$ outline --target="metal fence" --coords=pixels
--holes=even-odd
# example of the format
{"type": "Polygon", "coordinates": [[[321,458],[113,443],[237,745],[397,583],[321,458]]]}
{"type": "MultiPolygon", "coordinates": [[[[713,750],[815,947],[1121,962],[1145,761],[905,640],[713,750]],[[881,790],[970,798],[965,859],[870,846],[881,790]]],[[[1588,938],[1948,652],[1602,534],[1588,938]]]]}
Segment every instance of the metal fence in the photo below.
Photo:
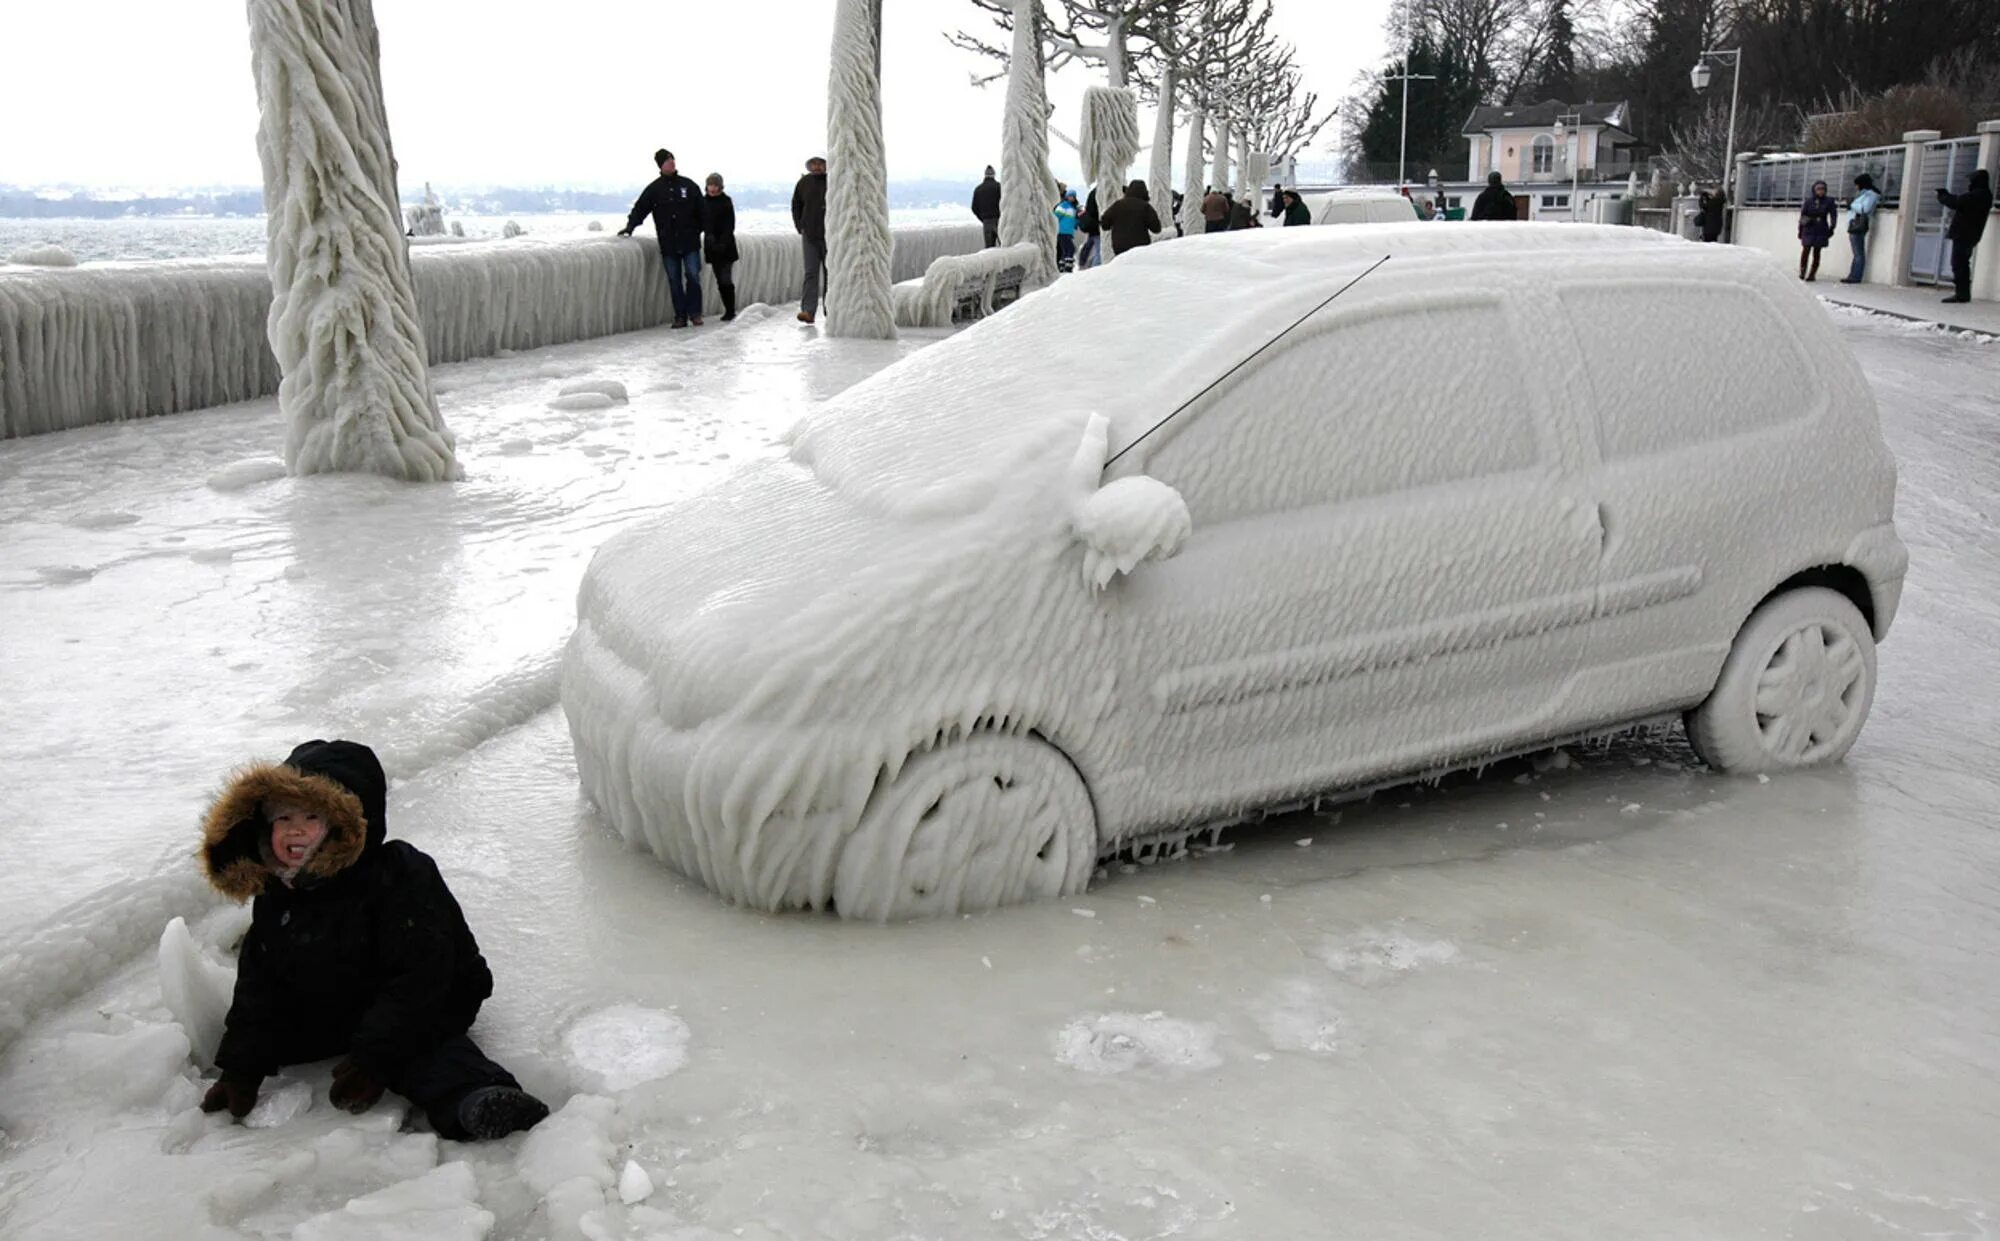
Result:
{"type": "Polygon", "coordinates": [[[1773,157],[1750,162],[1738,193],[1738,205],[1749,207],[1793,207],[1802,205],[1815,182],[1825,181],[1832,196],[1843,201],[1852,196],[1854,178],[1865,171],[1872,176],[1884,207],[1898,207],[1906,147],[1900,145],[1802,156],[1773,157]]]}

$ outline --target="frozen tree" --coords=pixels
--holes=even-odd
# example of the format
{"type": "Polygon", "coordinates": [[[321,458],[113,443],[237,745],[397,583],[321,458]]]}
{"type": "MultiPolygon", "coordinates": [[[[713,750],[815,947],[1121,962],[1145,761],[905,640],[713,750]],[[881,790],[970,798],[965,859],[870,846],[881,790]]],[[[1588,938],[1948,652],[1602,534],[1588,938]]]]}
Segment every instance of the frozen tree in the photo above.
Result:
{"type": "Polygon", "coordinates": [[[463,475],[433,396],[399,212],[394,163],[380,82],[378,37],[370,0],[247,0],[260,117],[258,138],[267,207],[268,265],[274,295],[268,322],[269,340],[282,372],[279,404],[287,424],[285,462],[292,473],[373,472],[413,481],[457,479],[463,475]]]}
{"type": "Polygon", "coordinates": [[[1204,196],[1203,162],[1206,125],[1206,113],[1198,103],[1190,117],[1184,164],[1182,189],[1183,195],[1180,220],[1184,235],[1192,236],[1204,232],[1205,224],[1200,202],[1204,196]]]}
{"type": "MultiPolygon", "coordinates": [[[[1027,273],[1027,288],[1041,286],[1055,279],[1057,226],[1053,212],[1057,194],[1056,182],[1049,165],[1048,108],[1045,86],[1045,24],[1041,0],[972,0],[973,5],[990,13],[1001,28],[1011,32],[1011,43],[1005,51],[966,33],[947,36],[954,45],[1002,62],[1008,84],[1002,134],[1001,215],[998,232],[1003,247],[1033,241],[1042,253],[1039,269],[1027,273]]],[[[974,84],[984,86],[1002,75],[998,72],[984,76],[974,75],[974,84]]]]}
{"type": "MultiPolygon", "coordinates": [[[[1099,209],[1108,208],[1122,193],[1122,179],[1140,147],[1135,95],[1128,89],[1092,85],[1085,91],[1080,139],[1086,175],[1097,188],[1099,209]]],[[[1109,232],[1104,235],[1108,245],[1109,232]]]]}
{"type": "Polygon", "coordinates": [[[1076,61],[1095,62],[1104,65],[1107,85],[1086,91],[1080,141],[1083,170],[1097,191],[1100,209],[1107,207],[1121,194],[1126,173],[1139,149],[1138,100],[1131,88],[1136,56],[1153,45],[1155,24],[1167,20],[1184,6],[1187,0],[1056,0],[1062,16],[1054,23],[1052,68],[1076,61]]]}
{"type": "Polygon", "coordinates": [[[829,333],[834,336],[882,339],[895,338],[892,286],[892,240],[887,203],[886,164],[880,107],[880,37],[882,0],[837,0],[829,77],[827,243],[829,333]]]}
{"type": "Polygon", "coordinates": [[[442,204],[433,191],[430,184],[426,181],[423,200],[416,206],[405,210],[405,221],[410,233],[417,236],[445,236],[446,228],[442,213],[442,204]]]}

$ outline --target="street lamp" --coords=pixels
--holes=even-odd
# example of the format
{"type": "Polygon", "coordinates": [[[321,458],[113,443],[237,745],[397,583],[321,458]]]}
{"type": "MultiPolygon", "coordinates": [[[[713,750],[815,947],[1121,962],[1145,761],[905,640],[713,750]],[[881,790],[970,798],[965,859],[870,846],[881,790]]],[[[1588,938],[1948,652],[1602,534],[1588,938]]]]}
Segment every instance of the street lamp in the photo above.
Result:
{"type": "Polygon", "coordinates": [[[1711,71],[1707,62],[1713,59],[1732,66],[1732,92],[1723,175],[1723,188],[1725,201],[1733,201],[1731,190],[1734,171],[1734,142],[1740,81],[1741,49],[1704,49],[1690,72],[1690,81],[1696,93],[1705,93],[1711,80],[1711,71]]]}
{"type": "Polygon", "coordinates": [[[1401,133],[1399,143],[1398,189],[1403,189],[1407,184],[1407,125],[1409,94],[1409,84],[1412,80],[1437,81],[1436,75],[1417,75],[1410,73],[1410,58],[1407,50],[1402,74],[1396,75],[1386,75],[1384,81],[1398,80],[1402,82],[1401,133]]]}

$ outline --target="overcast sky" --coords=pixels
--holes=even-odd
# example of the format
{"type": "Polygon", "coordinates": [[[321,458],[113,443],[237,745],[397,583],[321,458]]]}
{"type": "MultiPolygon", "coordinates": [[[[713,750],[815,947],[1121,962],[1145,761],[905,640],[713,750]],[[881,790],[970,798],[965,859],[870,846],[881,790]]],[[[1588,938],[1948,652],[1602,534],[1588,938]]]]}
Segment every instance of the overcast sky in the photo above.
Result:
{"type": "MultiPolygon", "coordinates": [[[[687,174],[720,171],[737,183],[787,182],[824,143],[825,68],[834,0],[375,0],[389,118],[405,191],[426,180],[453,185],[626,185],[649,175],[651,150],[670,145],[687,174]]],[[[0,183],[162,187],[259,184],[254,138],[257,117],[242,0],[0,0],[0,183]]],[[[885,0],[884,109],[891,178],[964,177],[997,160],[1003,85],[976,90],[967,83],[977,59],[946,45],[940,31],[985,18],[964,0],[885,0]]],[[[1297,46],[1311,86],[1331,101],[1383,54],[1382,20],[1391,0],[1274,0],[1277,26],[1297,46]]],[[[1074,137],[1081,90],[1095,76],[1075,68],[1051,83],[1056,127],[1074,137]]],[[[1057,175],[1078,180],[1074,152],[1052,139],[1057,175]]]]}

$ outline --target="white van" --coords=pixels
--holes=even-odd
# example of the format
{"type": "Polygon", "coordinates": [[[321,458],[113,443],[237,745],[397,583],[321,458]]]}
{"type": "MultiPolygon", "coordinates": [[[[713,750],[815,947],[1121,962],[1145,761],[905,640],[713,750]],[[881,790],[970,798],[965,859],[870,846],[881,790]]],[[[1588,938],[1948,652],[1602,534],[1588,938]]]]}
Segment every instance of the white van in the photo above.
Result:
{"type": "Polygon", "coordinates": [[[1406,223],[1422,218],[1412,200],[1394,192],[1360,190],[1356,191],[1338,191],[1318,196],[1308,202],[1315,225],[1333,224],[1406,223]]]}
{"type": "Polygon", "coordinates": [[[618,831],[729,898],[764,909],[813,907],[871,919],[949,913],[1081,890],[1101,856],[1247,816],[1629,727],[1684,719],[1700,755],[1724,771],[1779,771],[1839,760],[1856,738],[1875,692],[1875,647],[1895,617],[1908,556],[1892,522],[1896,474],[1865,378],[1820,306],[1779,266],[1757,251],[1684,243],[1647,230],[1578,225],[1449,230],[1417,224],[1241,233],[1160,243],[1060,283],[875,375],[807,413],[786,448],[609,541],[586,572],[561,688],[583,788],[618,831]],[[1042,358],[1087,357],[1054,400],[1042,358]]]}

